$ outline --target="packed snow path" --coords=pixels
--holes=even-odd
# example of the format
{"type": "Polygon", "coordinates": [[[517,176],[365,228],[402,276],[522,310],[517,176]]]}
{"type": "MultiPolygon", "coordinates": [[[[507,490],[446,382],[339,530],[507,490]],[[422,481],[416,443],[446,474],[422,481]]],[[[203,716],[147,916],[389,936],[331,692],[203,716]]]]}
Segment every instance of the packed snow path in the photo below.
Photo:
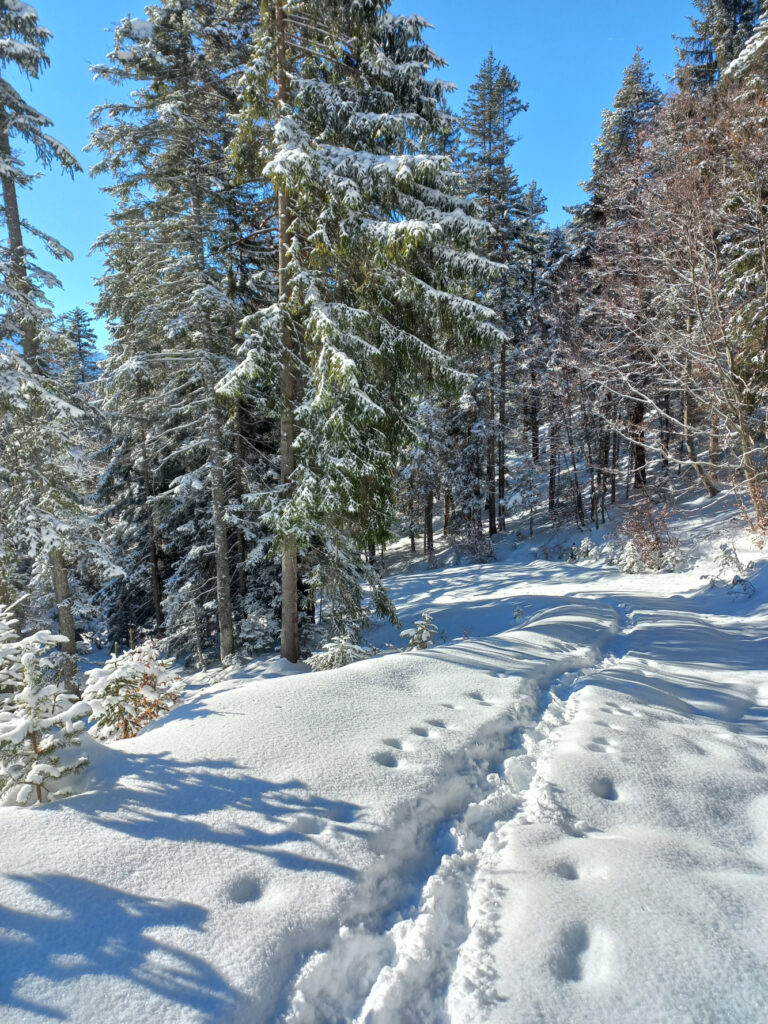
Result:
{"type": "Polygon", "coordinates": [[[522,552],[491,566],[454,568],[399,579],[394,592],[407,624],[425,608],[448,637],[471,635],[413,655],[390,655],[329,673],[285,675],[267,666],[205,681],[190,703],[131,742],[88,749],[93,763],[86,793],[69,801],[35,810],[0,808],[0,1019],[10,1022],[281,1022],[388,1024],[547,1024],[757,1022],[768,1019],[768,590],[764,571],[753,596],[703,588],[700,574],[630,577],[609,569],[540,561],[524,565],[522,552]]]}

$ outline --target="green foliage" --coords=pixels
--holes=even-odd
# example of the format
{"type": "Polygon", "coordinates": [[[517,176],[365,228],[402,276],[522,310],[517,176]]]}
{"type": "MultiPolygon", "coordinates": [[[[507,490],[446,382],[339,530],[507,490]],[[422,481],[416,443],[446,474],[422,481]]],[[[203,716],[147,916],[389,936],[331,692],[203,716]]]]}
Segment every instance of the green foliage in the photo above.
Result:
{"type": "Polygon", "coordinates": [[[0,604],[0,621],[3,625],[0,637],[0,668],[3,672],[0,689],[10,687],[12,691],[0,706],[0,800],[25,805],[70,795],[62,781],[81,770],[87,763],[87,758],[74,756],[69,748],[77,747],[88,707],[73,696],[64,692],[48,671],[50,664],[45,656],[46,649],[63,639],[44,631],[20,639],[8,620],[8,608],[0,604]]]}

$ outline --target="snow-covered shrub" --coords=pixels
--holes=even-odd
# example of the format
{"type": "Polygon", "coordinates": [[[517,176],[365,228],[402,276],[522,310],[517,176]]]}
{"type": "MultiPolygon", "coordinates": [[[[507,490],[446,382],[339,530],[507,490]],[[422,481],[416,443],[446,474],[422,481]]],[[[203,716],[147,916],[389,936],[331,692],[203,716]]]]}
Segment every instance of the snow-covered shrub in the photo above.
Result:
{"type": "Polygon", "coordinates": [[[740,559],[732,541],[724,541],[719,544],[719,553],[715,560],[718,579],[731,580],[744,577],[754,567],[754,563],[750,562],[746,566],[740,559]]]}
{"type": "Polygon", "coordinates": [[[598,556],[599,550],[590,537],[584,537],[578,546],[573,545],[570,551],[568,560],[571,562],[579,562],[591,560],[598,556]]]}
{"type": "Polygon", "coordinates": [[[102,739],[125,739],[134,736],[147,724],[169,709],[176,703],[183,688],[183,681],[171,672],[174,659],[163,659],[155,643],[148,641],[120,655],[113,654],[104,666],[87,672],[83,700],[90,706],[94,735],[102,739]]]}
{"type": "Polygon", "coordinates": [[[425,611],[419,620],[417,620],[413,627],[402,631],[400,636],[408,640],[408,645],[407,650],[428,649],[434,645],[433,637],[437,630],[430,613],[425,611]]]}
{"type": "Polygon", "coordinates": [[[376,653],[373,649],[360,646],[348,632],[341,635],[334,637],[322,646],[321,650],[311,655],[307,661],[313,671],[321,671],[340,667],[366,659],[376,653]]]}
{"type": "Polygon", "coordinates": [[[716,573],[710,577],[710,587],[724,588],[748,597],[753,597],[756,591],[749,577],[754,574],[755,564],[751,561],[745,565],[738,556],[733,542],[726,541],[719,544],[719,553],[715,560],[716,573]]]}
{"type": "Polygon", "coordinates": [[[673,571],[680,566],[682,560],[678,540],[672,536],[669,527],[670,510],[668,504],[655,504],[645,489],[633,503],[624,510],[620,533],[626,540],[616,563],[624,572],[631,573],[673,571]]]}
{"type": "Polygon", "coordinates": [[[81,770],[89,760],[85,757],[66,756],[65,750],[79,745],[78,735],[84,728],[82,719],[87,715],[88,707],[73,695],[64,691],[59,683],[46,672],[50,665],[44,651],[67,638],[44,631],[19,639],[6,608],[0,606],[3,639],[0,643],[0,670],[3,674],[4,699],[0,711],[0,802],[26,805],[68,795],[70,790],[62,785],[62,779],[81,770]]]}

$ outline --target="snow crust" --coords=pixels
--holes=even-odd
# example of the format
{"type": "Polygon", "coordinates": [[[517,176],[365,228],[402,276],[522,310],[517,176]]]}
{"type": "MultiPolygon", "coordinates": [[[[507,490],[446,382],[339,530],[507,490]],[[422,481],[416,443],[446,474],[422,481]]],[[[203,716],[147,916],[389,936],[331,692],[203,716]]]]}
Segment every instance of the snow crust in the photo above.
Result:
{"type": "MultiPolygon", "coordinates": [[[[500,545],[497,563],[403,574],[391,584],[405,626],[429,610],[438,629],[433,649],[381,656],[325,672],[297,672],[274,659],[197,678],[191,700],[132,740],[105,746],[85,738],[90,764],[79,797],[34,809],[0,808],[0,1019],[11,1024],[51,1019],[84,1022],[359,1022],[363,1024],[529,1024],[760,1022],[768,1004],[768,564],[745,535],[734,536],[740,559],[754,562],[749,587],[709,585],[721,535],[703,542],[708,554],[687,572],[630,576],[601,565],[537,559],[530,545],[500,545]]],[[[697,544],[706,525],[734,534],[725,510],[693,507],[685,527],[697,544]]],[[[382,627],[371,638],[378,645],[397,634],[382,627]]]]}

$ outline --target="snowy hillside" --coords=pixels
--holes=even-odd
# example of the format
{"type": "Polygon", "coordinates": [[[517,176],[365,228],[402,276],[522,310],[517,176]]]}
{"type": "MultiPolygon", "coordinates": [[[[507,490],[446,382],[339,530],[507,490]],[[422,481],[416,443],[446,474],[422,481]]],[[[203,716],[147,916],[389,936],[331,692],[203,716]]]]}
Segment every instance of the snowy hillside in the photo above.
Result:
{"type": "Polygon", "coordinates": [[[290,673],[284,662],[256,662],[248,669],[197,677],[189,700],[132,741],[86,745],[91,765],[80,796],[31,809],[0,808],[0,1017],[5,1024],[55,1020],[79,1022],[251,1022],[406,1024],[546,1024],[756,1022],[765,1019],[768,990],[768,564],[745,533],[735,548],[751,579],[733,586],[717,567],[718,543],[739,528],[724,510],[690,507],[684,524],[693,567],[683,574],[627,575],[598,562],[547,561],[528,545],[500,544],[497,563],[408,572],[389,581],[405,625],[429,609],[444,640],[429,651],[381,656],[331,672],[290,673]]]}

